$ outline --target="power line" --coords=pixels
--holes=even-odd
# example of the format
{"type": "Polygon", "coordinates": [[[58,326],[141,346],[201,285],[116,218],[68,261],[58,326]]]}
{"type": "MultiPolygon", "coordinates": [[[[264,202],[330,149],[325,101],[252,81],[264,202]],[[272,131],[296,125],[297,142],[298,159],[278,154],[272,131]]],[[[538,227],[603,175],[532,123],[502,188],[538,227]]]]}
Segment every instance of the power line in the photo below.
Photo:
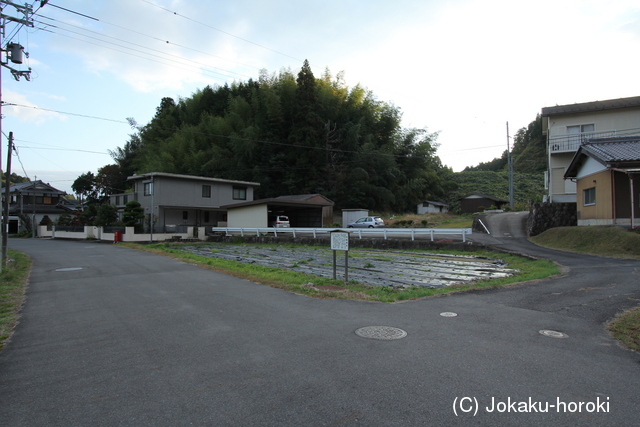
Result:
{"type": "MultiPolygon", "coordinates": [[[[260,67],[255,66],[231,59],[211,54],[211,53],[192,48],[164,39],[154,36],[132,29],[100,19],[99,22],[136,34],[158,41],[166,45],[176,46],[177,47],[201,54],[226,61],[235,63],[249,68],[260,69],[260,67]]],[[[43,15],[39,15],[40,17],[62,23],[80,29],[98,34],[102,34],[101,33],[90,30],[64,22],[43,15]]],[[[111,37],[105,34],[104,34],[105,37],[111,37]]]]}
{"type": "Polygon", "coordinates": [[[92,20],[99,21],[99,19],[92,17],[88,15],[84,14],[59,6],[49,3],[47,3],[51,6],[74,14],[84,17],[85,17],[92,20]]]}
{"type": "Polygon", "coordinates": [[[297,61],[302,62],[302,60],[270,48],[259,44],[249,40],[235,35],[210,25],[186,16],[151,2],[147,0],[140,0],[146,3],[158,8],[174,15],[214,30],[256,46],[270,51],[297,61]]]}
{"type": "MultiPolygon", "coordinates": [[[[287,147],[300,148],[322,151],[326,151],[345,154],[351,153],[356,154],[374,154],[380,156],[398,158],[408,158],[412,156],[408,155],[399,155],[377,151],[375,153],[371,153],[355,150],[345,150],[334,148],[327,148],[323,146],[308,146],[304,145],[248,138],[230,135],[215,134],[184,129],[157,128],[159,129],[182,133],[221,138],[225,138],[231,140],[250,142],[275,145],[287,147]]],[[[60,114],[64,114],[86,118],[101,120],[130,125],[129,122],[125,121],[74,113],[64,112],[56,110],[32,106],[27,106],[15,103],[3,103],[3,105],[8,105],[47,111],[60,114]]]]}
{"type": "MultiPolygon", "coordinates": [[[[119,50],[111,47],[95,43],[85,40],[52,31],[47,29],[41,28],[42,31],[50,32],[57,35],[97,46],[135,57],[160,64],[190,72],[201,72],[212,74],[217,74],[217,76],[210,76],[210,77],[219,79],[220,76],[229,77],[217,72],[199,68],[191,68],[191,69],[171,64],[161,61],[143,57],[130,53],[132,52],[119,50]]],[[[154,56],[163,59],[171,61],[171,60],[147,53],[141,52],[147,55],[154,56]]],[[[172,62],[178,62],[177,60],[172,62]]]]}
{"type": "Polygon", "coordinates": [[[93,119],[113,122],[120,123],[129,125],[127,121],[118,120],[95,116],[86,115],[82,114],[66,112],[34,106],[29,106],[15,103],[3,102],[2,105],[5,106],[14,106],[33,109],[45,111],[74,116],[93,119]]]}
{"type": "Polygon", "coordinates": [[[22,145],[24,146],[18,146],[21,148],[31,149],[44,150],[61,151],[80,152],[85,153],[96,154],[109,155],[109,153],[105,152],[101,152],[86,150],[77,149],[59,148],[34,147],[26,146],[22,145]]]}
{"type": "MultiPolygon", "coordinates": [[[[185,59],[181,56],[164,52],[160,50],[151,48],[135,43],[97,32],[92,30],[84,29],[80,27],[40,15],[42,17],[46,19],[50,19],[72,27],[81,29],[81,30],[95,34],[135,46],[154,52],[171,57],[177,58],[182,61],[188,61],[187,64],[142,51],[134,49],[132,49],[133,51],[162,59],[180,63],[182,65],[197,64],[203,67],[207,67],[213,69],[208,72],[219,74],[227,78],[228,76],[215,71],[216,68],[227,73],[235,74],[239,76],[249,78],[250,76],[233,71],[213,66],[199,62],[185,59]]],[[[35,21],[41,24],[84,37],[126,49],[128,47],[114,43],[64,28],[54,25],[45,23],[41,21],[35,21]]],[[[47,29],[42,29],[56,34],[63,35],[47,29]]],[[[131,53],[112,49],[122,53],[131,53]]],[[[84,40],[78,39],[78,40],[87,42],[84,40]]]]}

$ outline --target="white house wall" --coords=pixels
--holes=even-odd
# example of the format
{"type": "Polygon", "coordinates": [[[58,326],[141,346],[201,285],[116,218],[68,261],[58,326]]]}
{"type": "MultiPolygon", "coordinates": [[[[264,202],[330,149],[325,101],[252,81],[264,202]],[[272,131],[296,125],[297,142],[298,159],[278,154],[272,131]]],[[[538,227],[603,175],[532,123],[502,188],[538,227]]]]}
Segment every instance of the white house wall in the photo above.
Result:
{"type": "Polygon", "coordinates": [[[580,179],[587,176],[597,173],[601,172],[607,169],[605,166],[596,160],[590,157],[587,157],[585,162],[581,166],[577,175],[576,179],[580,179]]]}
{"type": "Polygon", "coordinates": [[[602,132],[615,131],[619,132],[624,131],[629,135],[629,131],[638,130],[634,133],[640,133],[640,108],[636,109],[603,111],[549,117],[549,135],[551,139],[559,137],[567,136],[567,127],[570,126],[590,124],[595,124],[594,133],[602,132]]]}
{"type": "Polygon", "coordinates": [[[228,227],[251,227],[264,228],[268,226],[268,207],[265,203],[264,205],[259,205],[236,208],[230,209],[228,212],[228,227]]]}
{"type": "Polygon", "coordinates": [[[549,189],[553,202],[576,202],[576,183],[570,180],[564,180],[563,177],[575,153],[561,153],[550,156],[549,165],[551,177],[550,178],[549,189]]]}

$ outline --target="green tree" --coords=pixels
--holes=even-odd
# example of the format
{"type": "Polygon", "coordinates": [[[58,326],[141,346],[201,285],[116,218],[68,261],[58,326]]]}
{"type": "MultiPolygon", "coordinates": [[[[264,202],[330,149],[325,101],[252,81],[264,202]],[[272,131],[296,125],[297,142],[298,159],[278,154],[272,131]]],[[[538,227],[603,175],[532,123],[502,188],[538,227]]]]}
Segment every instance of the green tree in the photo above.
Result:
{"type": "Polygon", "coordinates": [[[97,209],[96,216],[93,225],[100,226],[109,226],[117,221],[117,208],[109,203],[102,203],[97,209]]]}
{"type": "Polygon", "coordinates": [[[98,169],[98,171],[94,181],[95,191],[103,198],[112,194],[123,193],[128,188],[127,180],[127,176],[124,175],[121,167],[116,164],[109,164],[98,169]]]}
{"type": "Polygon", "coordinates": [[[124,225],[129,227],[139,225],[144,217],[144,210],[139,202],[135,201],[129,201],[125,206],[123,216],[123,221],[124,225]]]}
{"type": "Polygon", "coordinates": [[[262,69],[258,81],[235,82],[230,85],[207,87],[184,99],[163,98],[152,120],[143,127],[131,120],[135,132],[125,144],[111,153],[115,163],[121,169],[123,177],[152,171],[178,173],[259,182],[254,198],[276,197],[287,194],[321,193],[336,202],[336,208],[362,207],[382,211],[414,210],[412,204],[423,197],[442,198],[451,186],[447,180],[452,172],[444,167],[437,156],[437,136],[424,129],[402,129],[400,108],[379,100],[372,93],[359,85],[348,89],[340,72],[334,78],[327,69],[319,79],[314,76],[309,64],[306,60],[297,75],[286,69],[271,75],[262,69]]]}
{"type": "Polygon", "coordinates": [[[98,205],[95,203],[87,204],[80,214],[79,214],[77,218],[81,225],[94,225],[94,223],[98,214],[98,205]]]}
{"type": "Polygon", "coordinates": [[[67,213],[64,213],[60,215],[56,221],[56,225],[63,226],[68,226],[72,225],[73,221],[73,219],[71,215],[67,213]]]}
{"type": "Polygon", "coordinates": [[[96,189],[95,175],[90,171],[80,175],[74,182],[71,187],[74,192],[79,196],[81,200],[84,199],[90,202],[95,202],[98,198],[98,192],[96,189]]]}

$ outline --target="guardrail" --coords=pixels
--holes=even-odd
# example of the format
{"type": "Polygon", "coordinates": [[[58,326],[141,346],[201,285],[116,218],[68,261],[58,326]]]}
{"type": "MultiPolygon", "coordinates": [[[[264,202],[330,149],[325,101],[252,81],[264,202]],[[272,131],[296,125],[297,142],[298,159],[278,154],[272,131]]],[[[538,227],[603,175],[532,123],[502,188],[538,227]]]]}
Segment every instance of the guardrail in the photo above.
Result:
{"type": "Polygon", "coordinates": [[[338,231],[348,232],[356,236],[360,239],[382,234],[385,240],[390,236],[410,236],[412,241],[421,236],[429,237],[432,242],[435,236],[461,236],[463,242],[466,242],[466,236],[473,234],[471,228],[456,229],[410,228],[375,228],[371,229],[355,228],[342,228],[338,229],[322,228],[277,228],[273,227],[261,228],[239,227],[214,227],[210,230],[214,233],[219,233],[223,232],[227,236],[239,235],[243,237],[247,235],[263,236],[272,233],[277,237],[280,234],[291,234],[294,238],[298,235],[311,235],[315,238],[319,235],[330,233],[332,231],[338,231]]]}

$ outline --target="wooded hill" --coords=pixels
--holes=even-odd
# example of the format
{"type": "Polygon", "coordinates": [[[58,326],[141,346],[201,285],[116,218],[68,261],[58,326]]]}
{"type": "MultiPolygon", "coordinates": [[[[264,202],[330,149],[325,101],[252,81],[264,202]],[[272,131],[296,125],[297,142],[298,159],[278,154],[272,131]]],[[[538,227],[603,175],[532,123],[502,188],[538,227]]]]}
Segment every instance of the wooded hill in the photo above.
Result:
{"type": "Polygon", "coordinates": [[[376,99],[373,93],[358,86],[347,89],[340,74],[333,78],[327,70],[321,78],[315,78],[306,60],[297,77],[287,71],[272,75],[262,72],[259,79],[212,88],[208,86],[186,99],[163,98],[152,121],[141,127],[131,121],[136,131],[125,145],[111,153],[118,167],[119,179],[110,181],[113,188],[126,189],[126,175],[155,171],[259,182],[256,199],[292,194],[320,193],[336,202],[337,208],[367,208],[381,212],[413,211],[418,202],[425,199],[444,199],[455,186],[451,180],[452,170],[443,166],[436,154],[436,135],[424,129],[406,129],[400,127],[401,113],[399,108],[376,99]]]}
{"type": "MultiPolygon", "coordinates": [[[[455,207],[457,197],[476,191],[508,199],[508,182],[506,178],[506,151],[501,158],[455,173],[443,165],[437,155],[437,134],[421,129],[400,127],[401,112],[398,107],[376,99],[375,95],[359,86],[347,88],[340,73],[333,77],[327,69],[321,78],[315,78],[306,60],[297,77],[289,71],[271,74],[262,71],[258,80],[205,88],[184,99],[163,98],[152,120],[142,127],[129,118],[134,132],[123,146],[111,152],[115,164],[81,175],[72,187],[75,191],[91,200],[100,200],[109,194],[124,192],[129,186],[125,178],[134,174],[154,171],[258,182],[255,199],[294,194],[320,193],[336,202],[336,209],[367,208],[376,212],[412,212],[422,200],[445,201],[455,207]]],[[[516,174],[516,201],[522,205],[542,198],[542,172],[546,164],[540,116],[528,126],[515,134],[513,152],[516,174]]]]}
{"type": "MultiPolygon", "coordinates": [[[[547,168],[546,140],[542,132],[542,119],[539,114],[527,127],[519,129],[513,138],[513,143],[511,154],[514,167],[514,201],[516,210],[526,209],[529,204],[541,202],[544,192],[544,172],[547,168]]],[[[457,205],[456,198],[472,192],[478,192],[509,200],[508,167],[508,157],[506,149],[500,158],[496,158],[491,161],[482,163],[474,167],[468,167],[463,171],[454,175],[453,179],[458,185],[457,190],[448,199],[454,210],[457,205]]]]}

